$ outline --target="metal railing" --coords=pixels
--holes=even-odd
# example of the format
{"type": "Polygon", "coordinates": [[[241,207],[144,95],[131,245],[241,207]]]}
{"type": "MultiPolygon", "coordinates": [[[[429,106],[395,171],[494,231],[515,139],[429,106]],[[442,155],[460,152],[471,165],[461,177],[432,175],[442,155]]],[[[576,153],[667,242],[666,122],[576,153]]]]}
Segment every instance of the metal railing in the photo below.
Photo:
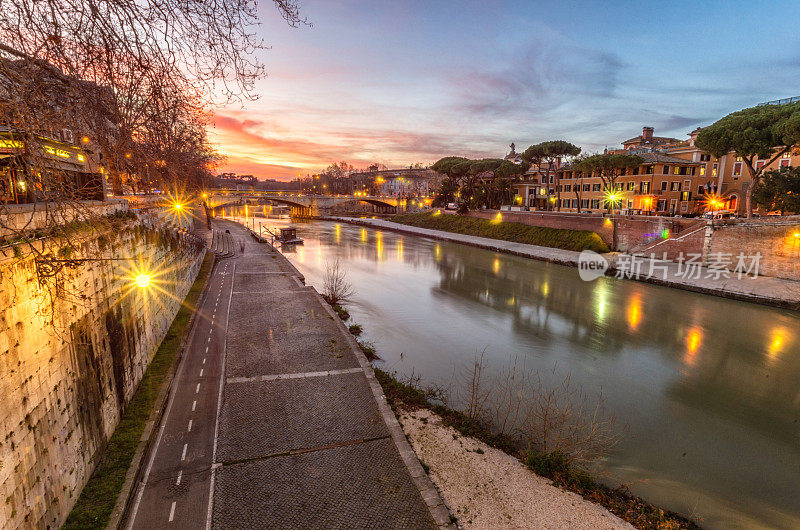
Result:
{"type": "Polygon", "coordinates": [[[777,105],[783,105],[792,103],[796,102],[800,102],[800,95],[795,97],[787,98],[776,100],[761,103],[756,106],[777,105]]]}

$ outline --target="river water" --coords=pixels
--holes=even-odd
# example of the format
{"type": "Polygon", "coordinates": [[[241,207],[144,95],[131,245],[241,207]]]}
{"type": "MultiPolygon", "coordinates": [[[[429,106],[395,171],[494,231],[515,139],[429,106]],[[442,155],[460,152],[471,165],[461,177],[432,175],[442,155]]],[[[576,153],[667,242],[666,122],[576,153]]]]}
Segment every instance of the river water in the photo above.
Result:
{"type": "MultiPolygon", "coordinates": [[[[446,385],[483,350],[487,365],[499,370],[515,357],[529,368],[565,373],[589,395],[602,390],[606,408],[629,426],[622,441],[602,464],[609,485],[628,484],[632,492],[654,503],[698,517],[705,528],[800,527],[800,314],[793,312],[630,281],[602,278],[590,283],[579,280],[578,270],[455,244],[331,222],[313,221],[293,224],[306,243],[285,254],[306,277],[307,283],[320,289],[326,262],[338,256],[358,294],[348,306],[353,319],[364,327],[364,338],[373,341],[386,369],[402,375],[419,375],[424,382],[446,385]]],[[[286,225],[288,221],[269,221],[270,226],[286,225]]]]}

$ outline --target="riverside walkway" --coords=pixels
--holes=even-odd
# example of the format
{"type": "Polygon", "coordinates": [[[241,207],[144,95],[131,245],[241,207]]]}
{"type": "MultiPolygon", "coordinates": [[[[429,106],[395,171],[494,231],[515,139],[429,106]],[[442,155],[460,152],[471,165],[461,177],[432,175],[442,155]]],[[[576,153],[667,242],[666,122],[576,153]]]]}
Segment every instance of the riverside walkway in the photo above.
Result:
{"type": "MultiPolygon", "coordinates": [[[[220,220],[215,228],[230,231],[234,249],[217,262],[176,377],[162,423],[128,519],[128,528],[450,528],[448,511],[405,438],[364,355],[337,316],[285,258],[266,244],[256,242],[240,224],[220,220]]],[[[218,234],[209,239],[220,242],[218,234]]]]}

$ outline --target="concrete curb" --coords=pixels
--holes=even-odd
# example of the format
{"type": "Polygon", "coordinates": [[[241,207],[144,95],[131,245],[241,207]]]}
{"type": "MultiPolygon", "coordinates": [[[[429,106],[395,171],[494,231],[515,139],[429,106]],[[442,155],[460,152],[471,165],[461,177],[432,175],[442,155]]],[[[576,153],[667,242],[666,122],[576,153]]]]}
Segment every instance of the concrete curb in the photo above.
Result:
{"type": "MultiPolygon", "coordinates": [[[[174,359],[165,379],[162,383],[153,408],[147,421],[139,443],[127,473],[125,481],[116,502],[106,530],[115,530],[123,527],[127,520],[129,508],[132,500],[141,485],[141,480],[144,467],[143,463],[150,452],[154,439],[154,434],[158,432],[157,428],[163,419],[166,404],[173,389],[173,384],[175,376],[183,361],[186,346],[195,332],[195,323],[197,311],[194,311],[179,343],[178,352],[174,359]]],[[[212,265],[205,285],[197,301],[198,308],[206,298],[208,281],[211,277],[218,262],[212,252],[212,265]]]]}
{"type": "MultiPolygon", "coordinates": [[[[417,456],[411,447],[394,413],[389,405],[375,374],[371,364],[364,354],[360,347],[341,319],[313,286],[307,286],[309,292],[313,292],[318,301],[346,338],[347,342],[365,375],[380,412],[402,459],[414,483],[427,506],[433,519],[439,528],[454,529],[458,528],[450,519],[450,512],[439,492],[421,465],[417,456]]],[[[281,253],[276,251],[280,257],[291,269],[297,276],[298,283],[305,286],[305,278],[289,260],[281,253]]]]}

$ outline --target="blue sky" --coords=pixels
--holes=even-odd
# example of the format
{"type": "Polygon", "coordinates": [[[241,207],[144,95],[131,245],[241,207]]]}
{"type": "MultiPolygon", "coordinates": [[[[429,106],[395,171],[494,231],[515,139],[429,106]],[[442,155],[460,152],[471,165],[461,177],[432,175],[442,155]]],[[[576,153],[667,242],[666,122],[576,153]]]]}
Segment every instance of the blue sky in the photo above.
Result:
{"type": "Polygon", "coordinates": [[[300,7],[313,26],[288,28],[268,1],[261,4],[259,33],[271,48],[260,53],[269,75],[258,83],[259,100],[217,110],[212,136],[229,158],[224,169],[282,179],[320,170],[333,161],[344,160],[362,168],[375,161],[394,167],[420,162],[428,163],[448,154],[475,157],[503,156],[511,140],[521,149],[540,141],[564,138],[592,152],[639,134],[643,125],[655,126],[656,135],[682,137],[697,126],[710,123],[727,113],[768,100],[800,95],[800,33],[796,28],[800,5],[788,2],[558,2],[380,2],[304,0],[300,7]]]}

